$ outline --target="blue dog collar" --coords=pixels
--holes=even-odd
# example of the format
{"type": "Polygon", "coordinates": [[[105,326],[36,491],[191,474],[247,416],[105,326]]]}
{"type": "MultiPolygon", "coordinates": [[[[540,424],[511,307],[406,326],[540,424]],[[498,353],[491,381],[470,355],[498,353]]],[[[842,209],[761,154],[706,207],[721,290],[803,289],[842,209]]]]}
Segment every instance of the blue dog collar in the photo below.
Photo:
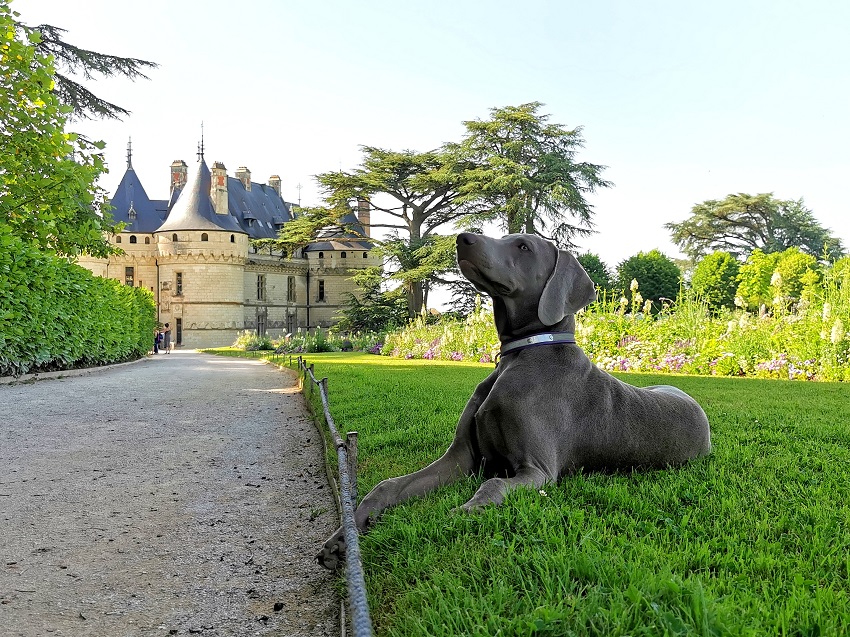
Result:
{"type": "Polygon", "coordinates": [[[554,344],[576,344],[574,333],[564,332],[562,333],[543,333],[525,337],[502,344],[500,351],[500,357],[510,352],[539,345],[554,344]]]}

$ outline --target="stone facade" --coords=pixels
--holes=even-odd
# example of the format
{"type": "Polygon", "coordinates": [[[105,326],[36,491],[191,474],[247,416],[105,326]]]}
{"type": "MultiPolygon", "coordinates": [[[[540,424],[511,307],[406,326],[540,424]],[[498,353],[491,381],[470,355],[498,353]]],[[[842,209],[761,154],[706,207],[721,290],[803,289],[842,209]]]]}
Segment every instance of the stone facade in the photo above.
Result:
{"type": "Polygon", "coordinates": [[[191,349],[231,345],[241,330],[253,330],[276,339],[296,330],[332,327],[350,295],[359,293],[351,278],[354,271],[381,263],[368,240],[368,216],[356,234],[331,234],[291,256],[267,247],[255,248],[251,239],[272,238],[291,217],[291,206],[280,197],[280,178],[274,174],[266,185],[252,182],[249,169],[240,166],[235,177],[228,177],[224,165],[217,161],[209,172],[201,154],[194,172],[181,159],[171,163],[171,191],[169,200],[149,200],[132,169],[129,151],[127,172],[113,199],[113,217],[127,226],[110,240],[125,253],[108,259],[79,258],[79,263],[99,275],[152,290],[156,301],[159,322],[170,324],[174,344],[191,349]]]}

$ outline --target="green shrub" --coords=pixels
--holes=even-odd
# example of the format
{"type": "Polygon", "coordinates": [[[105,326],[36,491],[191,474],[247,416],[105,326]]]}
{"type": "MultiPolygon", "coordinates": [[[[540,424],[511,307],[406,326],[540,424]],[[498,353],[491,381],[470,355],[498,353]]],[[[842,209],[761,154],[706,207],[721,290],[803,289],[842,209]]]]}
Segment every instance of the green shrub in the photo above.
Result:
{"type": "Polygon", "coordinates": [[[691,280],[691,288],[696,296],[703,299],[714,311],[724,307],[732,309],[737,288],[737,278],[739,270],[739,264],[729,252],[718,251],[708,255],[698,262],[694,270],[691,280]]]}
{"type": "Polygon", "coordinates": [[[630,303],[642,306],[643,299],[651,301],[654,310],[658,309],[662,303],[662,299],[676,299],[679,291],[681,276],[681,272],[678,266],[670,259],[656,249],[647,253],[641,252],[620,263],[617,268],[617,286],[625,294],[631,294],[630,303]],[[634,281],[638,281],[642,300],[637,302],[634,281]]]}
{"type": "Polygon", "coordinates": [[[19,375],[34,371],[46,371],[107,364],[141,357],[152,347],[155,324],[155,306],[152,294],[147,290],[124,285],[115,280],[96,277],[87,270],[67,260],[43,253],[13,236],[4,233],[0,238],[0,375],[19,375]]]}
{"type": "Polygon", "coordinates": [[[603,291],[608,291],[612,289],[611,277],[608,268],[598,255],[589,252],[576,256],[577,259],[594,283],[598,290],[603,291]]]}

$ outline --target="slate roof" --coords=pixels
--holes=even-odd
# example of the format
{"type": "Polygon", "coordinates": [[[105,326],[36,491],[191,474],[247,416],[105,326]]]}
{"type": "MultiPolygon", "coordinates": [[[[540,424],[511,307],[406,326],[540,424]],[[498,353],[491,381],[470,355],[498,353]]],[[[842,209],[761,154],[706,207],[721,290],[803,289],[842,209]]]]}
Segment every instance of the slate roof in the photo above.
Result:
{"type": "Polygon", "coordinates": [[[304,248],[304,252],[317,251],[344,250],[348,249],[369,251],[374,245],[364,238],[366,232],[355,214],[351,211],[341,219],[340,224],[345,228],[327,228],[319,232],[317,236],[318,241],[310,244],[304,248]]]}
{"type": "MultiPolygon", "coordinates": [[[[276,238],[283,225],[292,219],[291,204],[284,201],[275,189],[268,185],[252,182],[250,190],[246,189],[241,180],[235,177],[227,177],[228,201],[228,214],[217,214],[209,194],[211,185],[211,172],[202,157],[196,165],[195,170],[189,174],[185,186],[173,189],[168,200],[150,200],[130,163],[111,201],[114,208],[112,213],[115,222],[125,222],[124,232],[151,233],[161,231],[194,230],[215,230],[246,233],[253,239],[276,238]],[[130,218],[131,203],[135,216],[134,220],[130,218]]],[[[356,224],[356,217],[351,216],[356,224]]],[[[321,249],[335,249],[327,247],[321,249]]]]}
{"type": "Polygon", "coordinates": [[[232,217],[236,219],[242,229],[254,239],[267,238],[276,238],[283,224],[292,219],[290,205],[284,201],[274,188],[265,184],[251,182],[251,191],[247,190],[240,179],[233,177],[227,177],[227,183],[229,212],[232,217]]]}
{"type": "Polygon", "coordinates": [[[115,222],[123,222],[125,226],[123,232],[151,233],[157,230],[162,223],[167,209],[167,202],[154,200],[149,198],[133,167],[129,165],[110,203],[114,209],[110,212],[115,222]]]}
{"type": "Polygon", "coordinates": [[[158,228],[158,232],[196,230],[225,231],[247,233],[240,225],[236,218],[228,214],[217,214],[210,197],[211,179],[211,174],[204,160],[200,159],[196,165],[196,169],[189,174],[186,184],[170,211],[164,223],[158,228]]]}

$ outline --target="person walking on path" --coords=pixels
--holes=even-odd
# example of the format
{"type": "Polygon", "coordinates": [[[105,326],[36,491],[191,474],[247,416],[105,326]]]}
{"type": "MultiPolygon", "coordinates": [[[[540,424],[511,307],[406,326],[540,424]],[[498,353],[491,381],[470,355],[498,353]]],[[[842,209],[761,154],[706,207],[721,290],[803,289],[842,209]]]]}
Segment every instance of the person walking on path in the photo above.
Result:
{"type": "Polygon", "coordinates": [[[169,322],[164,324],[163,339],[163,349],[166,354],[170,354],[171,348],[171,330],[169,326],[169,322]]]}
{"type": "Polygon", "coordinates": [[[333,574],[315,564],[316,549],[339,523],[325,471],[322,442],[297,388],[297,376],[258,361],[179,351],[164,375],[159,361],[149,357],[135,363],[30,383],[0,384],[0,463],[4,468],[0,489],[0,534],[4,564],[0,574],[0,634],[27,637],[60,634],[78,637],[186,635],[199,632],[228,636],[259,635],[339,636],[339,602],[333,574]]]}

